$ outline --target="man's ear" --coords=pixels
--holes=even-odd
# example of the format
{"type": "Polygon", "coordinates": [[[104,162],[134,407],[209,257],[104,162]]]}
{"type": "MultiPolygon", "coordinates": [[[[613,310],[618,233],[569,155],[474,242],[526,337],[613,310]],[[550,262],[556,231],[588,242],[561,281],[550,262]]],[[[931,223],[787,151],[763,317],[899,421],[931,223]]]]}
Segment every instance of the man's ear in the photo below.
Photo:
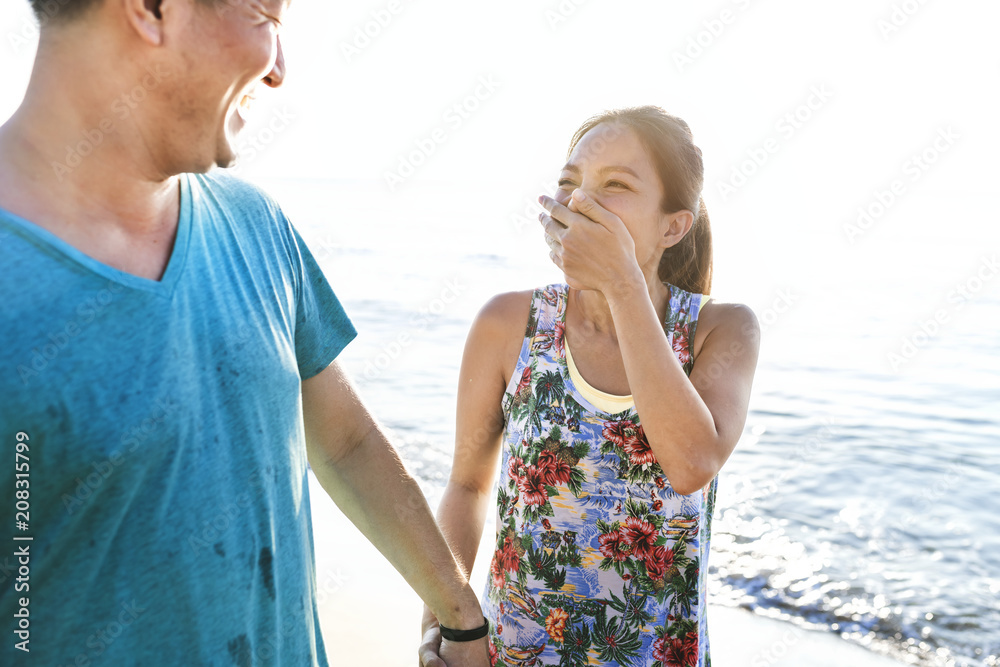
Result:
{"type": "Polygon", "coordinates": [[[154,46],[160,46],[163,42],[163,20],[161,6],[164,0],[118,0],[122,3],[125,13],[125,18],[141,39],[154,46]]]}
{"type": "Polygon", "coordinates": [[[694,220],[694,216],[691,211],[686,209],[670,214],[664,214],[664,231],[661,241],[661,246],[665,248],[672,247],[681,241],[693,226],[694,220]]]}

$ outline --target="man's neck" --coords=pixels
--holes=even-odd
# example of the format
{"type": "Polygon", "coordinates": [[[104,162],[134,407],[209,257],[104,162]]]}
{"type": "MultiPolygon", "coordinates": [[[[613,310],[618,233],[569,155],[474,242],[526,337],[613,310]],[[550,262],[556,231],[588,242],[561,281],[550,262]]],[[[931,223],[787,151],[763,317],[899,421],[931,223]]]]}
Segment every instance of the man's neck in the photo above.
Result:
{"type": "Polygon", "coordinates": [[[91,214],[94,222],[108,223],[141,232],[162,223],[162,212],[171,193],[176,191],[176,179],[162,174],[145,175],[135,160],[128,159],[109,136],[98,142],[87,139],[86,131],[75,133],[59,126],[22,120],[35,114],[29,109],[21,109],[0,131],[0,206],[19,214],[18,208],[26,210],[25,218],[31,219],[49,209],[75,211],[83,222],[91,214]]]}
{"type": "Polygon", "coordinates": [[[165,177],[155,180],[141,173],[132,162],[121,160],[122,155],[112,141],[90,149],[82,144],[81,134],[72,129],[52,123],[51,115],[26,103],[0,130],[0,207],[42,228],[95,259],[123,271],[154,280],[161,279],[170,257],[179,219],[179,177],[165,177]],[[72,150],[78,150],[79,160],[65,157],[72,150]],[[62,159],[54,158],[62,150],[62,159]]]}
{"type": "Polygon", "coordinates": [[[157,157],[158,146],[151,145],[142,130],[139,114],[120,102],[122,91],[135,89],[135,68],[125,67],[109,72],[104,65],[115,58],[116,49],[113,43],[100,43],[84,48],[72,42],[83,38],[69,29],[44,35],[25,97],[18,110],[0,130],[0,206],[45,228],[71,216],[77,225],[111,226],[126,234],[146,235],[172,223],[169,213],[176,209],[177,181],[157,157]]]}

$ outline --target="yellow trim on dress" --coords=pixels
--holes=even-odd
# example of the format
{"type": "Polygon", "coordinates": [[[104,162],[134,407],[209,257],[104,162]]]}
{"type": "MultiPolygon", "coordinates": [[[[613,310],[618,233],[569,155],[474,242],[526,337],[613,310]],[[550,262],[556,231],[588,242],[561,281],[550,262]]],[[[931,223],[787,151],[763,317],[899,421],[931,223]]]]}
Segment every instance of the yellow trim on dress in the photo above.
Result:
{"type": "Polygon", "coordinates": [[[567,338],[564,337],[563,342],[569,375],[573,384],[582,395],[595,407],[604,412],[611,414],[619,413],[634,407],[634,400],[632,395],[620,396],[607,393],[593,387],[582,377],[573,360],[567,338]]]}

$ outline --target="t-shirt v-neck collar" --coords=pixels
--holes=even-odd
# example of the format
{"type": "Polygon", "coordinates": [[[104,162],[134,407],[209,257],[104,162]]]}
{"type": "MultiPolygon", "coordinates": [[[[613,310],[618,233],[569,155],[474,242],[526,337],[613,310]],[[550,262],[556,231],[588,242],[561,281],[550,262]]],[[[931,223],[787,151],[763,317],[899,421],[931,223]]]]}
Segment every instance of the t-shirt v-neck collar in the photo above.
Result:
{"type": "Polygon", "coordinates": [[[172,295],[182,273],[186,261],[193,219],[193,200],[189,176],[185,174],[179,177],[180,194],[178,226],[174,242],[165,272],[159,281],[135,275],[110,266],[88,255],[54,234],[27,220],[0,208],[0,217],[4,218],[40,242],[48,246],[89,271],[125,287],[149,292],[168,298],[172,295]]]}

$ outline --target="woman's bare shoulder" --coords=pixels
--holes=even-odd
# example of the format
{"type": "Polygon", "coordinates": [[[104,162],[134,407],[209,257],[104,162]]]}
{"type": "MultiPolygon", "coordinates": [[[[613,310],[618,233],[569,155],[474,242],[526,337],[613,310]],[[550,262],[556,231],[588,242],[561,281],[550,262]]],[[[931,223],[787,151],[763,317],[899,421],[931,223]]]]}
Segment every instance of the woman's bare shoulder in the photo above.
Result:
{"type": "Polygon", "coordinates": [[[491,364],[496,363],[501,374],[505,377],[512,373],[517,360],[526,331],[533,297],[533,290],[501,293],[491,298],[480,310],[475,319],[469,338],[470,352],[485,361],[487,357],[492,358],[491,364]]]}
{"type": "Polygon", "coordinates": [[[533,296],[533,290],[526,290],[522,291],[508,292],[495,295],[483,306],[476,319],[483,319],[494,325],[512,325],[512,319],[524,319],[520,323],[523,327],[527,322],[533,296]]]}
{"type": "Polygon", "coordinates": [[[710,297],[706,297],[700,307],[694,345],[695,357],[699,353],[706,339],[714,332],[716,336],[724,335],[728,338],[747,344],[755,344],[759,341],[760,332],[758,320],[753,310],[747,305],[740,303],[723,301],[710,297]]]}
{"type": "Polygon", "coordinates": [[[501,293],[491,298],[481,309],[476,317],[474,327],[479,335],[489,339],[494,344],[511,344],[515,342],[520,348],[520,341],[525,334],[532,302],[533,290],[522,291],[501,293]]]}

